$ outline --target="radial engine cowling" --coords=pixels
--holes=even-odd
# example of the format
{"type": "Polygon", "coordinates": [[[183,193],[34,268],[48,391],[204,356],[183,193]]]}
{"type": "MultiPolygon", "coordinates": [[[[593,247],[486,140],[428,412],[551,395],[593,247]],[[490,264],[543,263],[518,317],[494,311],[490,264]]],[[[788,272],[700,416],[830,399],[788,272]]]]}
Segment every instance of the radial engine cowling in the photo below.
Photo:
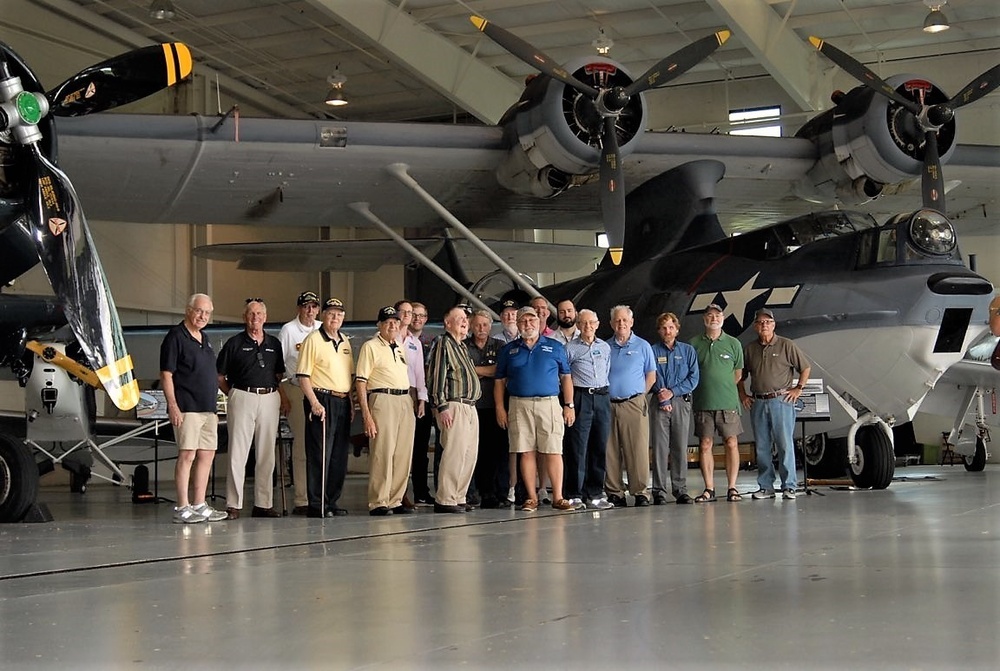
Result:
{"type": "MultiPolygon", "coordinates": [[[[568,188],[596,180],[601,152],[600,136],[603,119],[594,100],[562,82],[540,75],[530,80],[519,102],[507,112],[501,122],[510,148],[507,156],[497,168],[497,180],[506,188],[516,193],[545,198],[556,195],[568,188]]],[[[630,84],[633,79],[620,64],[606,58],[594,56],[578,58],[568,63],[565,69],[579,80],[599,90],[630,84]]],[[[633,96],[618,117],[617,126],[621,157],[625,157],[633,151],[646,125],[646,109],[642,94],[633,96]]]]}
{"type": "MultiPolygon", "coordinates": [[[[835,107],[805,124],[796,135],[813,140],[818,146],[820,158],[797,189],[800,196],[814,202],[833,203],[854,206],[870,201],[888,190],[897,189],[922,175],[925,147],[925,133],[918,120],[911,112],[867,87],[858,87],[843,95],[835,107]]],[[[902,74],[888,78],[886,82],[902,95],[931,104],[948,101],[948,96],[931,82],[915,75],[902,74]]],[[[941,165],[949,160],[955,149],[956,125],[954,117],[938,129],[938,143],[941,165]]]]}

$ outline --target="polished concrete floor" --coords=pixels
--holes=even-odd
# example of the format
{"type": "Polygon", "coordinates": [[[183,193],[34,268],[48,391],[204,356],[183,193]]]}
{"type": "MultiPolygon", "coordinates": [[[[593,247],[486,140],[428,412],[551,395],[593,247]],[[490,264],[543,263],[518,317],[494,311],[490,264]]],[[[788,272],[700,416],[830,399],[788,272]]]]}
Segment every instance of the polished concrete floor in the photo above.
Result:
{"type": "MultiPolygon", "coordinates": [[[[799,499],[571,512],[476,511],[462,515],[441,515],[422,508],[416,515],[373,518],[364,513],[364,478],[351,476],[346,497],[351,516],[332,519],[251,519],[185,526],[172,524],[169,503],[132,505],[129,490],[94,483],[85,494],[70,494],[65,486],[44,488],[42,496],[56,518],[53,523],[0,525],[0,668],[79,669],[358,669],[746,669],[791,668],[994,669],[1000,667],[1000,466],[989,465],[984,473],[967,473],[961,466],[897,468],[899,479],[883,492],[819,489],[825,496],[799,495],[799,499]]],[[[753,472],[739,476],[743,491],[755,489],[753,472]]]]}

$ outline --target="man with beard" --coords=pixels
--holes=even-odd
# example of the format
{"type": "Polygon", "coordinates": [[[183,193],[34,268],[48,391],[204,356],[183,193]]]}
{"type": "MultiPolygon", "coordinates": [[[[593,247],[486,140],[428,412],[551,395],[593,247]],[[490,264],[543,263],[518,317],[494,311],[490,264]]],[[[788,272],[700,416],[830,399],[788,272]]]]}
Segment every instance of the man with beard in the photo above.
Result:
{"type": "Polygon", "coordinates": [[[552,335],[552,337],[560,342],[565,346],[580,334],[580,330],[577,326],[577,311],[572,301],[568,299],[564,299],[557,303],[557,325],[558,327],[552,335]]]}
{"type": "Polygon", "coordinates": [[[575,418],[572,381],[564,347],[559,343],[540,334],[540,321],[533,307],[524,307],[517,312],[520,338],[504,346],[498,358],[494,394],[497,422],[503,428],[509,428],[510,450],[521,456],[521,476],[528,495],[520,510],[533,513],[538,507],[536,477],[538,470],[536,452],[541,455],[543,469],[548,471],[553,491],[553,509],[572,510],[574,506],[562,496],[562,439],[565,425],[572,425],[575,418]],[[504,394],[510,392],[510,412],[504,407],[504,394]],[[560,393],[565,401],[560,412],[560,393]]]}

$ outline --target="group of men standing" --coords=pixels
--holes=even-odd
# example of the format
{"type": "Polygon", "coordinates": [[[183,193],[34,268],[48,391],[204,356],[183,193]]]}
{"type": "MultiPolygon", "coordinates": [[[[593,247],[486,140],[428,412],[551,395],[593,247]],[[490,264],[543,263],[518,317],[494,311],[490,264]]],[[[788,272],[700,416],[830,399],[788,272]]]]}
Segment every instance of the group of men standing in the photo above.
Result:
{"type": "Polygon", "coordinates": [[[413,512],[405,491],[412,476],[415,502],[433,504],[436,513],[458,513],[468,511],[470,487],[478,490],[483,507],[509,506],[507,486],[521,477],[520,510],[538,510],[542,482],[550,488],[553,509],[626,507],[629,493],[637,507],[666,504],[668,491],[678,503],[715,502],[713,442],[716,432],[724,439],[728,501],[742,500],[736,485],[741,411],[749,409],[757,441],[758,487],[752,498],[775,498],[772,444],[777,450],[783,496],[794,499],[796,482],[792,437],[795,403],[809,374],[809,363],[794,342],[775,335],[773,312],[759,309],[753,323],[759,337],[744,346],[723,331],[724,310],[713,303],[704,311],[704,331],[688,344],[677,340],[681,322],[673,312],[659,315],[656,324],[659,341],[651,344],[633,332],[634,314],[626,304],[609,311],[613,337],[598,339],[599,315],[563,299],[556,306],[556,330],[547,327],[548,303],[540,296],[523,308],[508,300],[502,307],[500,334],[493,338],[491,315],[456,306],[444,315],[444,332],[432,341],[420,336],[428,315],[423,304],[405,301],[378,310],[376,335],[361,345],[356,358],[349,339],[341,333],[346,308],[338,298],[321,303],[314,292],[304,292],[297,299],[298,314],[274,337],[262,331],[267,315],[263,299],[247,299],[243,331],[226,342],[217,358],[202,330],[212,314],[211,298],[199,293],[190,298],[183,322],[170,330],[161,347],[161,379],[180,453],[176,470],[178,502],[173,521],[185,523],[239,518],[243,507],[243,479],[251,445],[257,446],[253,517],[275,517],[272,482],[279,415],[287,415],[293,435],[292,461],[295,487],[294,514],[325,518],[348,514],[340,505],[351,446],[350,425],[358,408],[369,444],[368,512],[375,517],[413,512]],[[216,442],[216,389],[228,396],[229,458],[226,512],[211,509],[204,497],[216,442]],[[693,418],[705,489],[694,499],[686,491],[687,439],[693,418]],[[436,423],[441,448],[433,499],[427,484],[429,423],[436,423]]]}

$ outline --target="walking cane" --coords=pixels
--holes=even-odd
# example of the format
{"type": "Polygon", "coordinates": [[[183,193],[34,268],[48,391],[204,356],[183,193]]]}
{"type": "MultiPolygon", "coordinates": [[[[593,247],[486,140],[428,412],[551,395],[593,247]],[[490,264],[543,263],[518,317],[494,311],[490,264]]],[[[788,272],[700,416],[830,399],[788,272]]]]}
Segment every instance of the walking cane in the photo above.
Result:
{"type": "Polygon", "coordinates": [[[321,500],[320,515],[323,520],[326,516],[326,489],[327,467],[326,463],[327,459],[327,440],[326,436],[327,430],[325,418],[325,412],[322,420],[322,443],[321,441],[322,456],[321,485],[321,500]]]}
{"type": "Polygon", "coordinates": [[[279,438],[277,443],[279,448],[279,457],[280,461],[279,474],[282,509],[282,516],[288,516],[288,512],[286,500],[285,486],[286,466],[285,459],[284,442],[281,437],[280,421],[279,423],[279,438]]]}

